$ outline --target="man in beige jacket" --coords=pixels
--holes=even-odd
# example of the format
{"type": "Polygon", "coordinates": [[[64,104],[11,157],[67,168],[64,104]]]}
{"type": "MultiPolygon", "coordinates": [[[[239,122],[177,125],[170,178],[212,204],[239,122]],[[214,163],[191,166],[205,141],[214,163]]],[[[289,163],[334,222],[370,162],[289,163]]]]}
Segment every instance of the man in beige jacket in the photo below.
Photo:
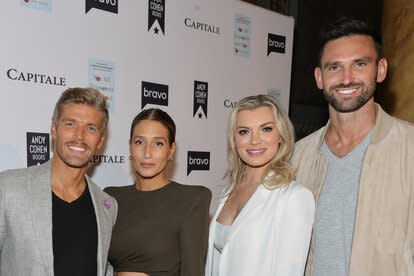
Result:
{"type": "Polygon", "coordinates": [[[387,60],[381,57],[381,42],[369,26],[358,20],[344,18],[329,26],[322,38],[319,64],[314,73],[318,88],[322,90],[329,104],[330,120],[326,126],[297,142],[292,162],[297,171],[296,181],[305,185],[313,191],[317,204],[315,222],[306,271],[306,275],[322,276],[363,275],[387,276],[394,275],[414,275],[414,182],[413,178],[414,164],[414,125],[407,122],[399,120],[385,113],[380,106],[374,103],[374,92],[377,84],[385,79],[387,71],[387,60]]]}

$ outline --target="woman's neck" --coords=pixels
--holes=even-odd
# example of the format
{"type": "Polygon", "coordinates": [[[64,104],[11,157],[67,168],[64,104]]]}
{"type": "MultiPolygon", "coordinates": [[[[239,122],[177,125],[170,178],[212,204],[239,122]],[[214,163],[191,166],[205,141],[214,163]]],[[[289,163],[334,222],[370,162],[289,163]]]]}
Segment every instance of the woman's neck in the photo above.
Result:
{"type": "Polygon", "coordinates": [[[150,191],[159,189],[165,186],[170,182],[167,177],[163,174],[150,178],[140,177],[142,176],[137,175],[136,178],[135,185],[136,189],[143,191],[150,191]]]}

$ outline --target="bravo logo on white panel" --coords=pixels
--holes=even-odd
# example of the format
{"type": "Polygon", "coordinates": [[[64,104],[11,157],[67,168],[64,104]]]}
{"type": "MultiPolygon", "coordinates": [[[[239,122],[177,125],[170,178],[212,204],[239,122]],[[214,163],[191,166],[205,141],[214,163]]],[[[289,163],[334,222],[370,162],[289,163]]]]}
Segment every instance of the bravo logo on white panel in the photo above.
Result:
{"type": "Polygon", "coordinates": [[[283,54],[285,53],[285,49],[286,37],[270,33],[268,33],[268,40],[267,55],[269,56],[271,52],[281,53],[283,54]]]}
{"type": "Polygon", "coordinates": [[[102,10],[113,13],[118,14],[118,0],[86,0],[85,5],[85,14],[89,12],[92,8],[94,8],[102,10]]]}
{"type": "Polygon", "coordinates": [[[206,171],[210,170],[210,152],[192,151],[188,151],[187,158],[187,176],[193,171],[197,170],[200,171],[206,171]]]}
{"type": "Polygon", "coordinates": [[[201,119],[207,119],[208,95],[208,83],[206,82],[199,81],[195,80],[194,83],[194,96],[193,113],[193,117],[201,119]]]}
{"type": "Polygon", "coordinates": [[[161,34],[165,35],[165,0],[149,0],[148,9],[148,31],[150,31],[158,35],[161,31],[161,34]]]}
{"type": "Polygon", "coordinates": [[[50,142],[48,133],[44,133],[26,132],[27,144],[27,168],[34,165],[38,165],[42,164],[46,162],[50,159],[50,142]]]}
{"type": "Polygon", "coordinates": [[[141,108],[143,109],[147,104],[151,104],[164,106],[168,106],[168,85],[162,84],[143,81],[142,80],[141,95],[141,108]]]}

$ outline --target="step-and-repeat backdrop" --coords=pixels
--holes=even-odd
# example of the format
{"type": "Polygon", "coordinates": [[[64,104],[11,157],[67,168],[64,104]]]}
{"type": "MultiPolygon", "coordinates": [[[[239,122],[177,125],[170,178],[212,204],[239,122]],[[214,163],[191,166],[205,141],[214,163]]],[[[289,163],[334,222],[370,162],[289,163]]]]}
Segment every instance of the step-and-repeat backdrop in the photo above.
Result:
{"type": "Polygon", "coordinates": [[[48,161],[52,157],[50,131],[52,111],[61,92],[69,87],[93,87],[101,91],[107,98],[110,108],[109,135],[103,152],[93,158],[90,174],[95,182],[103,187],[132,184],[128,145],[129,131],[131,120],[140,110],[152,107],[160,108],[171,114],[177,125],[177,151],[173,161],[168,168],[168,174],[172,179],[184,184],[208,186],[213,192],[212,212],[216,209],[218,199],[226,183],[223,178],[226,168],[226,136],[227,120],[232,108],[238,100],[248,95],[266,93],[275,96],[288,110],[294,19],[236,0],[78,0],[74,1],[52,0],[14,0],[3,3],[0,12],[0,125],[2,129],[0,139],[0,170],[36,165],[48,161]]]}

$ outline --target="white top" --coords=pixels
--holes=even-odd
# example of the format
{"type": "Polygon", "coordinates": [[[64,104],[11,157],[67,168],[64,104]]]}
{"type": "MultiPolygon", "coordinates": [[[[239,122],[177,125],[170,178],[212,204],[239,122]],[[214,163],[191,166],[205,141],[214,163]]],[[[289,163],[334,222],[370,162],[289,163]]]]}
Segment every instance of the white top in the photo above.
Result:
{"type": "Polygon", "coordinates": [[[231,226],[229,225],[224,225],[218,222],[217,221],[214,245],[212,275],[214,276],[218,276],[219,274],[218,270],[219,266],[220,259],[221,253],[226,243],[231,226]]]}
{"type": "MultiPolygon", "coordinates": [[[[304,271],[314,219],[315,204],[312,193],[302,185],[292,182],[289,186],[271,190],[266,189],[263,185],[260,185],[236,218],[229,230],[227,240],[222,249],[218,266],[219,276],[249,276],[253,275],[270,276],[279,275],[302,276],[304,271]]],[[[206,276],[213,276],[213,267],[217,266],[217,262],[213,261],[214,247],[214,241],[217,241],[216,236],[218,224],[216,220],[227,198],[223,198],[211,222],[206,265],[206,276]]]]}

